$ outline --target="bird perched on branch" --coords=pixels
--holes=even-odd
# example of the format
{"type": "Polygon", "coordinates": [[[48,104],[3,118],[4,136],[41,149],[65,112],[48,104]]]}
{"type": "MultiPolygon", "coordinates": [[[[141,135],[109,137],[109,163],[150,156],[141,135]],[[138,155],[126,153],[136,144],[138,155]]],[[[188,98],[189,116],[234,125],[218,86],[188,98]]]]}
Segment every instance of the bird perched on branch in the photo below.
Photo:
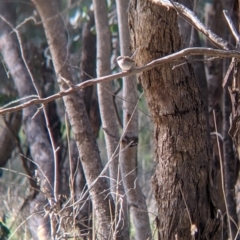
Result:
{"type": "Polygon", "coordinates": [[[116,59],[119,66],[122,70],[123,71],[129,71],[134,65],[135,61],[129,57],[127,56],[120,56],[116,59]]]}

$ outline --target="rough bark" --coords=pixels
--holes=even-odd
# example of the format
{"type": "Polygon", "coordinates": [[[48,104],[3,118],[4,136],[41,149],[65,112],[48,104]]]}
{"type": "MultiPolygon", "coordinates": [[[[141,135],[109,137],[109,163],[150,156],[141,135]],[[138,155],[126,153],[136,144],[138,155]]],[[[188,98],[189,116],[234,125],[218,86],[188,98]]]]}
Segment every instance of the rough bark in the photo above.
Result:
{"type": "MultiPolygon", "coordinates": [[[[106,178],[98,178],[103,168],[101,162],[98,149],[93,134],[82,97],[77,92],[63,98],[66,109],[80,156],[88,186],[90,187],[90,193],[94,206],[99,228],[99,239],[107,239],[111,234],[111,211],[114,211],[114,207],[112,199],[109,193],[109,187],[106,178]],[[92,184],[96,179],[96,183],[92,184]]],[[[59,13],[57,1],[55,0],[47,1],[49,0],[33,0],[41,17],[49,46],[56,74],[58,78],[58,82],[61,90],[66,90],[74,83],[71,70],[68,53],[67,44],[63,20],[59,13]],[[64,82],[63,78],[66,79],[64,82]]]]}
{"type": "MultiPolygon", "coordinates": [[[[153,120],[154,126],[154,136],[156,150],[155,159],[157,162],[156,172],[153,178],[153,185],[158,206],[158,213],[157,224],[159,232],[159,239],[192,239],[190,228],[195,225],[198,231],[193,233],[196,239],[219,239],[214,230],[209,230],[212,226],[216,227],[214,221],[214,208],[211,204],[209,189],[209,164],[210,160],[209,151],[207,144],[207,126],[203,102],[197,82],[195,78],[192,66],[186,63],[182,60],[178,62],[178,67],[173,68],[175,64],[167,64],[142,73],[138,78],[143,88],[153,120]]],[[[130,6],[130,29],[132,45],[134,50],[139,48],[136,58],[136,62],[139,67],[153,60],[177,51],[180,49],[181,45],[176,12],[172,9],[168,9],[162,5],[157,5],[155,0],[149,1],[138,1],[132,0],[130,6]]]]}
{"type": "MultiPolygon", "coordinates": [[[[53,183],[53,155],[50,143],[45,131],[45,124],[41,113],[35,114],[37,111],[37,106],[31,106],[23,110],[23,117],[22,115],[24,129],[29,146],[32,159],[38,165],[37,177],[39,178],[42,192],[40,192],[30,204],[30,211],[33,215],[29,220],[30,229],[34,239],[42,238],[40,239],[49,239],[50,234],[49,217],[44,217],[38,212],[42,211],[47,202],[46,197],[47,195],[50,199],[53,195],[52,189],[53,183]],[[34,119],[31,118],[35,115],[34,119]]],[[[0,43],[0,50],[6,64],[12,76],[20,98],[35,94],[36,93],[27,70],[21,57],[19,48],[19,44],[15,34],[9,34],[12,30],[1,18],[0,25],[1,32],[0,43]]],[[[12,17],[10,13],[10,7],[9,3],[0,3],[0,12],[1,16],[5,17],[8,21],[12,22],[12,17]]]]}
{"type": "MultiPolygon", "coordinates": [[[[137,87],[136,76],[134,75],[123,78],[123,127],[125,131],[120,145],[120,161],[122,178],[132,219],[135,230],[135,238],[139,240],[151,238],[151,232],[146,202],[145,198],[139,185],[139,182],[137,176],[137,154],[138,132],[138,115],[135,108],[138,103],[137,87]]],[[[127,9],[129,1],[127,0],[116,0],[117,7],[119,32],[121,56],[131,56],[132,54],[130,50],[130,35],[128,26],[127,9]]],[[[126,230],[128,226],[125,226],[126,230]]],[[[127,235],[126,231],[125,235],[127,235]]]]}

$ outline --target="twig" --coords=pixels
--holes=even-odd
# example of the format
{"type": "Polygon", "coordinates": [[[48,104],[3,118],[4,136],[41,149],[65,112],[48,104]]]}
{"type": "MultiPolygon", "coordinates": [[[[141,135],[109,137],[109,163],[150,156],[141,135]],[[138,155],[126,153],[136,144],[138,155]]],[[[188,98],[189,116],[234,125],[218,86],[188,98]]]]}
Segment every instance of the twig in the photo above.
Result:
{"type": "MultiPolygon", "coordinates": [[[[49,118],[47,113],[46,106],[42,103],[42,107],[46,123],[46,126],[48,131],[51,144],[53,150],[54,162],[54,186],[53,193],[56,204],[58,201],[58,196],[59,176],[58,161],[58,157],[57,153],[58,149],[56,148],[52,132],[51,130],[49,118]]],[[[16,35],[19,43],[20,53],[25,66],[33,85],[38,96],[38,98],[41,98],[40,92],[32,74],[29,67],[24,53],[22,41],[21,37],[18,30],[3,16],[1,14],[0,17],[12,30],[13,33],[14,31],[16,35]]],[[[53,206],[53,204],[52,199],[48,199],[51,206],[53,206]]],[[[22,24],[26,23],[29,20],[33,18],[30,18],[25,20],[22,24]]]]}
{"type": "Polygon", "coordinates": [[[41,214],[44,212],[42,211],[37,211],[39,212],[35,212],[33,213],[24,220],[12,233],[8,239],[8,240],[12,239],[15,234],[20,228],[23,224],[24,224],[32,217],[36,214],[41,214]]]}
{"type": "MultiPolygon", "coordinates": [[[[20,153],[21,157],[22,157],[26,159],[36,165],[38,169],[39,169],[41,173],[44,177],[47,182],[52,190],[53,190],[53,188],[49,180],[42,169],[41,168],[38,163],[27,157],[21,154],[20,153]]],[[[38,177],[37,175],[36,177],[38,177]]]]}
{"type": "MultiPolygon", "coordinates": [[[[224,176],[223,167],[221,151],[220,147],[219,138],[218,134],[216,135],[217,139],[217,144],[219,155],[220,168],[221,174],[221,183],[222,189],[224,200],[225,205],[226,209],[227,217],[230,239],[234,239],[232,237],[232,233],[230,221],[230,216],[229,212],[228,207],[226,196],[224,180],[224,176]]],[[[215,111],[213,109],[213,115],[215,131],[218,132],[217,127],[215,111]]]]}
{"type": "Polygon", "coordinates": [[[227,10],[223,10],[223,13],[226,20],[228,24],[229,28],[233,35],[237,43],[239,43],[240,40],[239,35],[234,25],[234,24],[231,19],[230,15],[229,15],[227,10]]]}
{"type": "MultiPolygon", "coordinates": [[[[120,139],[118,144],[111,158],[105,166],[97,178],[88,186],[88,190],[84,193],[80,199],[75,202],[75,204],[78,204],[86,195],[95,184],[98,180],[101,177],[105,174],[109,165],[113,161],[116,156],[118,150],[120,146],[120,142],[122,141],[128,127],[137,108],[138,104],[139,103],[137,102],[135,107],[129,120],[127,124],[123,130],[123,132],[120,139]]],[[[124,149],[121,150],[123,151],[128,148],[131,144],[130,142],[124,149]]],[[[142,93],[138,99],[138,101],[142,97],[143,93],[142,93]]]]}
{"type": "MultiPolygon", "coordinates": [[[[223,9],[224,16],[228,24],[230,30],[236,41],[237,45],[238,48],[239,46],[240,40],[239,35],[235,27],[233,22],[232,22],[231,18],[228,13],[228,11],[224,10],[223,9]]],[[[233,68],[236,63],[236,59],[234,58],[232,58],[232,60],[227,71],[223,81],[222,87],[223,86],[224,88],[226,84],[230,74],[231,73],[233,68]]]]}
{"type": "Polygon", "coordinates": [[[233,57],[227,71],[223,80],[222,87],[224,88],[226,85],[228,80],[233,68],[236,63],[236,59],[234,58],[233,57]]]}

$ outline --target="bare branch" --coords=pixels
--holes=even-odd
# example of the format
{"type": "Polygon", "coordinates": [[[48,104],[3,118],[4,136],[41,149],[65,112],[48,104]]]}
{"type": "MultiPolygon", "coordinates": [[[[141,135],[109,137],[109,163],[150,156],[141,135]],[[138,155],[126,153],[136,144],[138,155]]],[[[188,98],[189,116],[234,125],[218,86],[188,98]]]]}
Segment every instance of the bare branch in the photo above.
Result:
{"type": "Polygon", "coordinates": [[[184,62],[187,57],[190,56],[204,55],[205,56],[219,58],[233,58],[240,59],[240,52],[233,50],[221,50],[209,48],[188,48],[164,57],[155,60],[151,62],[144,66],[133,69],[129,71],[114,74],[101,77],[92,79],[89,80],[76,85],[64,91],[60,91],[55,94],[45,98],[36,98],[28,101],[24,103],[13,107],[5,108],[0,108],[0,115],[2,115],[10,112],[14,112],[18,111],[35,104],[46,104],[57,99],[75,92],[81,89],[95,84],[109,81],[126,76],[133,75],[153,68],[160,65],[172,62],[174,63],[178,60],[184,62]]]}
{"type": "Polygon", "coordinates": [[[230,30],[232,33],[237,43],[238,43],[240,42],[239,35],[235,27],[233,22],[232,21],[230,16],[229,15],[227,10],[223,10],[224,16],[229,26],[230,30]]]}

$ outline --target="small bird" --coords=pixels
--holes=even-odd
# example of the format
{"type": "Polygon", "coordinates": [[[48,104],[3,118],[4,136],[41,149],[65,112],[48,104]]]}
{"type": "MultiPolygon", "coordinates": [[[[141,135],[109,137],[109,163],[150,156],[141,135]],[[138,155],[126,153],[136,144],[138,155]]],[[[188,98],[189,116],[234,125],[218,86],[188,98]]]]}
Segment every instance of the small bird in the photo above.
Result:
{"type": "Polygon", "coordinates": [[[135,62],[134,60],[127,56],[118,56],[120,57],[116,57],[118,58],[116,59],[119,66],[122,70],[122,71],[126,71],[130,70],[133,66],[135,62]]]}

